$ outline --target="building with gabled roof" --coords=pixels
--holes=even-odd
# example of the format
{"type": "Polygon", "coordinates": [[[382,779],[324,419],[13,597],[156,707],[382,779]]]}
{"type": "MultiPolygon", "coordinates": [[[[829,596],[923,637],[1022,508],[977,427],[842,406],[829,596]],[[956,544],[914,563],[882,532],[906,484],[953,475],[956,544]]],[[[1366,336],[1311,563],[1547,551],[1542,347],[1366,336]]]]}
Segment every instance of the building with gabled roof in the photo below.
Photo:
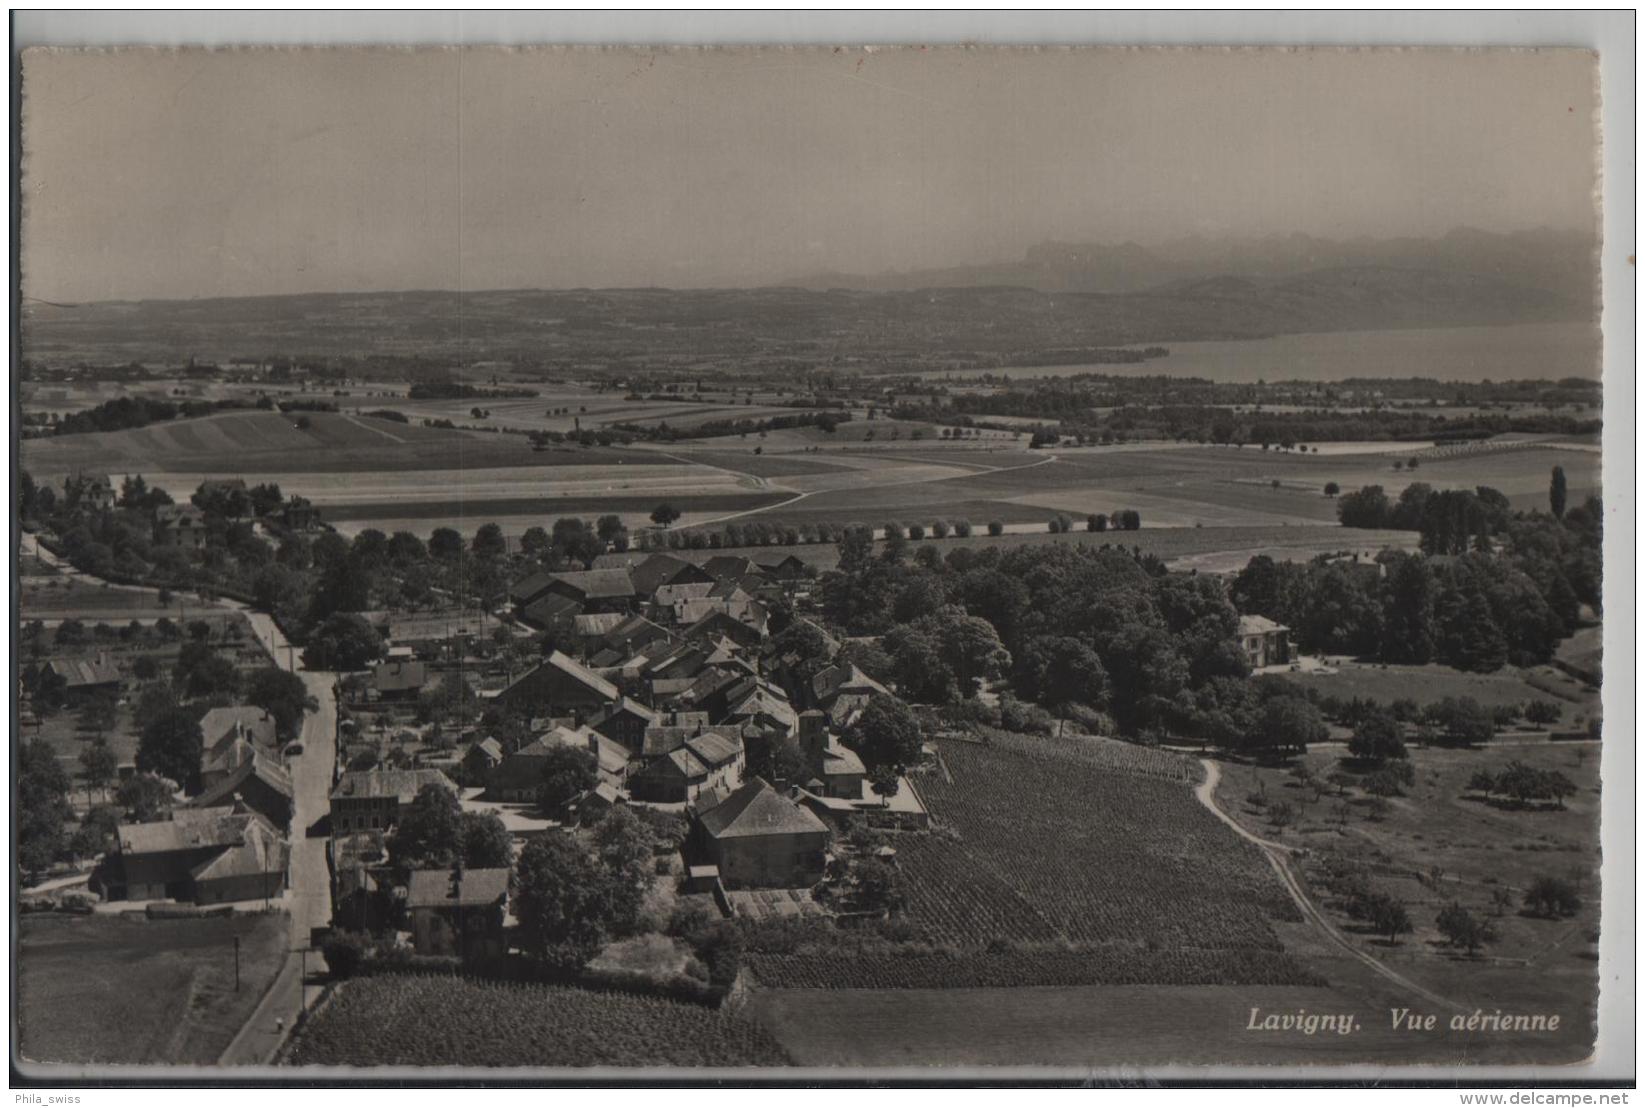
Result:
{"type": "Polygon", "coordinates": [[[658,713],[648,706],[628,696],[622,696],[599,710],[589,718],[589,726],[598,733],[620,744],[631,752],[637,752],[641,749],[646,730],[658,721],[658,713]]]}
{"type": "Polygon", "coordinates": [[[1267,666],[1286,664],[1292,660],[1288,627],[1261,615],[1241,615],[1239,620],[1237,633],[1241,648],[1251,669],[1259,669],[1267,666]]]}
{"type": "Polygon", "coordinates": [[[811,681],[812,702],[828,715],[831,722],[837,726],[842,724],[877,695],[890,695],[885,686],[866,674],[852,662],[830,666],[818,672],[811,681]]]}
{"type": "Polygon", "coordinates": [[[331,829],[333,834],[388,829],[396,825],[402,808],[410,804],[425,786],[435,785],[457,794],[457,786],[439,769],[375,769],[364,771],[347,771],[341,777],[330,794],[331,829]]]}
{"type": "Polygon", "coordinates": [[[699,856],[692,861],[716,865],[726,888],[767,887],[806,887],[816,884],[823,876],[831,833],[827,824],[809,811],[775,791],[765,780],[755,777],[720,799],[717,790],[708,800],[719,802],[692,810],[692,848],[699,856]]]}
{"type": "Polygon", "coordinates": [[[552,629],[558,623],[568,621],[585,610],[582,602],[572,597],[557,592],[547,591],[521,608],[517,609],[517,614],[521,621],[533,627],[544,630],[552,629]]]}
{"type": "Polygon", "coordinates": [[[621,696],[620,690],[609,681],[562,652],[555,650],[538,666],[517,678],[497,694],[496,701],[510,709],[540,715],[566,715],[585,718],[621,696]]]}
{"type": "Polygon", "coordinates": [[[116,663],[100,650],[91,658],[54,658],[45,663],[45,667],[63,680],[65,696],[71,704],[105,695],[118,693],[122,684],[121,674],[116,663]]]}
{"type": "Polygon", "coordinates": [[[207,809],[223,807],[243,808],[256,812],[281,831],[288,829],[294,809],[294,787],[289,771],[273,755],[253,749],[246,758],[214,779],[202,792],[188,802],[187,807],[207,809]]]}
{"type": "Polygon", "coordinates": [[[643,597],[652,597],[660,588],[694,582],[713,583],[713,578],[696,564],[663,552],[653,552],[630,569],[630,575],[636,593],[643,597]]]}
{"type": "Polygon", "coordinates": [[[99,865],[94,883],[108,900],[174,900],[202,903],[274,898],[285,888],[290,846],[268,821],[254,812],[221,807],[205,809],[177,808],[166,821],[119,825],[116,851],[99,865]]]}
{"type": "Polygon", "coordinates": [[[510,877],[508,868],[416,870],[409,874],[404,904],[411,919],[414,948],[419,955],[460,956],[471,958],[497,957],[505,953],[504,929],[510,877]]]}
{"type": "MultiPolygon", "coordinates": [[[[645,758],[643,767],[629,778],[629,789],[636,799],[657,803],[674,803],[694,800],[703,789],[716,788],[730,790],[741,783],[746,762],[745,749],[740,736],[719,729],[683,735],[680,728],[656,729],[667,733],[668,749],[645,758]]],[[[648,739],[665,737],[648,732],[648,739]]]]}
{"type": "Polygon", "coordinates": [[[370,676],[370,687],[379,700],[399,700],[416,699],[429,684],[429,670],[425,661],[394,658],[374,663],[370,676]]]}
{"type": "Polygon", "coordinates": [[[538,570],[516,581],[509,586],[507,598],[517,608],[525,606],[544,594],[555,579],[555,575],[546,571],[538,570]]]}

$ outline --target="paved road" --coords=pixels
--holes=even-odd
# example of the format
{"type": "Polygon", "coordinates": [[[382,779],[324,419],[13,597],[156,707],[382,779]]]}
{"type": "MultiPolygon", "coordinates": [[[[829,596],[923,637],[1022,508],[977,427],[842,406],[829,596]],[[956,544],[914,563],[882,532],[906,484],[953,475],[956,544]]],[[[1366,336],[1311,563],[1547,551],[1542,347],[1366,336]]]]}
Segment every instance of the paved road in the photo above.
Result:
{"type": "MultiPolygon", "coordinates": [[[[223,1057],[224,1064],[265,1063],[291,1026],[300,1007],[313,1004],[320,995],[321,985],[301,981],[304,958],[299,950],[307,946],[312,928],[329,924],[331,915],[330,877],[326,857],[327,838],[310,833],[329,811],[329,795],[336,763],[336,673],[297,670],[319,709],[305,715],[301,739],[303,753],[289,759],[294,791],[294,812],[291,830],[292,851],[289,888],[279,901],[289,914],[293,952],[258,1009],[223,1057]]],[[[225,597],[215,602],[218,607],[240,611],[276,663],[290,669],[296,665],[297,654],[271,617],[225,597]]],[[[91,581],[101,580],[79,572],[42,546],[38,556],[67,574],[91,581]]],[[[306,956],[310,976],[317,974],[323,964],[316,953],[306,956]]],[[[116,589],[151,592],[138,586],[111,584],[116,589]]]]}

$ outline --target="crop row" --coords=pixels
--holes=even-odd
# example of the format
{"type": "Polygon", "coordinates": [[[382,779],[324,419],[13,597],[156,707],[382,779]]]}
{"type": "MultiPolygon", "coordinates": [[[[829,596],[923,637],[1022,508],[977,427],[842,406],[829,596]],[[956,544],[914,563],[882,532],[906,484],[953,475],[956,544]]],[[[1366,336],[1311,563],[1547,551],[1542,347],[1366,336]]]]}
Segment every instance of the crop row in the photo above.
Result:
{"type": "Polygon", "coordinates": [[[1180,753],[1092,735],[1068,735],[1058,738],[993,729],[989,731],[989,744],[1000,749],[1033,757],[1054,759],[1063,762],[1072,761],[1095,768],[1152,777],[1179,784],[1195,784],[1200,780],[1201,769],[1196,760],[1180,753]]]}
{"type": "Polygon", "coordinates": [[[289,1065],[531,1067],[644,1066],[732,1067],[789,1064],[783,1049],[758,1025],[722,1011],[655,998],[549,986],[491,983],[451,977],[383,975],[349,981],[296,1036],[288,1055],[289,1065]]]}

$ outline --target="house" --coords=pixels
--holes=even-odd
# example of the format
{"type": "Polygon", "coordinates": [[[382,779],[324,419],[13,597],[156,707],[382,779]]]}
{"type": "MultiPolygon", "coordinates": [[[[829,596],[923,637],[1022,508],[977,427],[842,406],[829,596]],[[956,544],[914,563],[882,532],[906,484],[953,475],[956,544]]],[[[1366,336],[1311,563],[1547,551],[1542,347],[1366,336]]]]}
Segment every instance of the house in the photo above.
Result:
{"type": "Polygon", "coordinates": [[[231,808],[256,812],[280,831],[288,830],[294,808],[294,790],[290,773],[274,756],[259,750],[254,750],[233,768],[214,776],[213,783],[205,787],[202,792],[187,803],[187,807],[200,809],[231,808]]]}
{"type": "Polygon", "coordinates": [[[101,651],[90,659],[54,659],[45,663],[45,668],[63,680],[65,700],[71,704],[80,703],[106,695],[117,696],[122,684],[119,667],[101,651]]]}
{"type": "Polygon", "coordinates": [[[77,489],[77,503],[94,511],[101,511],[113,508],[116,502],[116,494],[109,477],[105,475],[82,474],[77,478],[65,483],[65,494],[77,489]]]}
{"type": "Polygon", "coordinates": [[[711,637],[728,639],[743,649],[754,649],[765,639],[770,617],[762,604],[751,599],[736,601],[705,599],[682,602],[676,606],[676,615],[686,626],[680,635],[689,642],[711,637]]]}
{"type": "Polygon", "coordinates": [[[278,744],[276,723],[272,715],[262,708],[246,705],[211,708],[200,719],[203,743],[208,750],[229,737],[239,738],[265,748],[275,748],[278,744]]]}
{"type": "Polygon", "coordinates": [[[539,570],[534,572],[510,585],[507,595],[509,602],[519,610],[545,594],[556,576],[548,572],[539,570]]]}
{"type": "Polygon", "coordinates": [[[741,577],[758,572],[759,568],[753,560],[745,556],[721,554],[711,557],[704,563],[702,568],[713,580],[717,581],[730,577],[741,577]]]}
{"type": "Polygon", "coordinates": [[[584,718],[619,699],[620,691],[612,683],[556,649],[543,663],[517,678],[498,693],[495,699],[498,704],[512,710],[542,715],[567,715],[584,718]]]}
{"type": "Polygon", "coordinates": [[[544,772],[550,752],[563,744],[554,739],[539,736],[512,753],[505,756],[487,779],[484,797],[494,801],[535,803],[540,797],[544,772]]]}
{"type": "Polygon", "coordinates": [[[652,597],[663,587],[695,583],[712,584],[714,578],[700,567],[688,561],[666,553],[656,552],[649,555],[629,571],[636,594],[642,597],[652,597]]]}
{"type": "Polygon", "coordinates": [[[745,678],[727,698],[727,709],[720,722],[735,724],[751,724],[770,733],[786,737],[794,734],[798,725],[798,715],[780,689],[760,678],[745,678]]]}
{"type": "Polygon", "coordinates": [[[674,639],[667,629],[640,615],[631,615],[621,620],[604,633],[600,643],[601,647],[615,651],[625,658],[632,656],[634,652],[651,648],[663,648],[674,639]]]}
{"type": "Polygon", "coordinates": [[[370,677],[370,686],[378,699],[387,701],[404,700],[415,700],[429,684],[429,672],[426,662],[399,658],[392,658],[373,664],[370,677]]]}
{"type": "Polygon", "coordinates": [[[619,788],[623,786],[627,778],[631,759],[630,752],[621,744],[588,728],[567,728],[562,726],[554,728],[541,737],[546,740],[584,748],[595,756],[598,776],[601,782],[619,788]]]}
{"type": "Polygon", "coordinates": [[[1249,665],[1254,669],[1289,663],[1292,659],[1288,636],[1289,628],[1266,617],[1258,615],[1243,615],[1239,617],[1238,634],[1240,645],[1249,665]]]}
{"type": "Polygon", "coordinates": [[[508,868],[417,870],[410,872],[404,904],[411,919],[414,948],[419,955],[460,955],[466,958],[497,957],[505,953],[504,926],[510,876],[508,868]]]}
{"type": "Polygon", "coordinates": [[[330,794],[331,829],[333,834],[373,830],[386,830],[397,824],[401,809],[409,804],[426,785],[437,785],[456,794],[458,788],[444,773],[436,769],[392,770],[345,771],[330,794]]]}
{"type": "Polygon", "coordinates": [[[695,800],[704,790],[715,788],[728,791],[741,784],[746,761],[744,746],[739,736],[717,731],[708,731],[680,739],[679,745],[660,755],[649,759],[641,770],[631,776],[629,783],[630,792],[637,799],[657,803],[675,803],[695,800]]]}
{"type": "Polygon", "coordinates": [[[572,633],[582,649],[590,651],[597,650],[608,633],[620,625],[627,617],[622,613],[616,612],[581,613],[572,617],[572,633]]]}
{"type": "Polygon", "coordinates": [[[588,725],[598,733],[620,744],[629,751],[639,752],[647,729],[658,721],[658,714],[647,706],[626,696],[622,697],[595,713],[588,725]]]}
{"type": "Polygon", "coordinates": [[[495,738],[488,738],[472,743],[463,754],[459,763],[459,774],[461,782],[472,785],[487,785],[492,773],[505,757],[501,745],[495,738]]]}
{"type": "Polygon", "coordinates": [[[198,549],[204,546],[207,540],[204,512],[191,504],[160,505],[155,511],[154,540],[158,545],[188,549],[198,549]]]}
{"type": "Polygon", "coordinates": [[[569,620],[584,610],[583,604],[573,597],[546,591],[538,597],[515,611],[521,621],[533,627],[544,630],[552,629],[560,622],[569,620]]]}
{"type": "Polygon", "coordinates": [[[628,611],[632,608],[636,593],[632,580],[625,569],[604,569],[561,573],[554,575],[544,591],[578,603],[584,612],[628,611]]]}
{"type": "Polygon", "coordinates": [[[279,897],[286,886],[290,847],[273,826],[255,812],[239,812],[224,808],[174,810],[170,821],[119,825],[117,850],[99,866],[96,882],[107,900],[144,900],[167,899],[207,904],[279,897]]]}
{"type": "Polygon", "coordinates": [[[293,494],[278,510],[278,518],[282,525],[289,530],[301,532],[311,530],[319,526],[321,521],[320,511],[306,498],[293,494]]]}
{"type": "Polygon", "coordinates": [[[776,792],[758,776],[721,798],[718,790],[708,790],[692,812],[692,847],[697,856],[694,863],[715,865],[726,888],[767,887],[804,887],[816,884],[823,876],[831,833],[827,825],[814,814],[776,792]]]}
{"type": "Polygon", "coordinates": [[[867,776],[866,768],[857,754],[839,743],[827,732],[827,716],[819,710],[809,710],[799,715],[798,740],[801,754],[811,775],[807,782],[808,791],[835,799],[857,800],[863,795],[863,783],[867,776]]]}
{"type": "Polygon", "coordinates": [[[841,725],[877,695],[890,695],[884,685],[865,674],[853,662],[826,667],[813,677],[811,691],[813,703],[829,716],[830,721],[837,726],[841,725]]]}
{"type": "Polygon", "coordinates": [[[779,559],[770,559],[757,563],[758,571],[778,582],[792,582],[801,580],[808,576],[807,563],[796,555],[788,554],[779,559]]]}

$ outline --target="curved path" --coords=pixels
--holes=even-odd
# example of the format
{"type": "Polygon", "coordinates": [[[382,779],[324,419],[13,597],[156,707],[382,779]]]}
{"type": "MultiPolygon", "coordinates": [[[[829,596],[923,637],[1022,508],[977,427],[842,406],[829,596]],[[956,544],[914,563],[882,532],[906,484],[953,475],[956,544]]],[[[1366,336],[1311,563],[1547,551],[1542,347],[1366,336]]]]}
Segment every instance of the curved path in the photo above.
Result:
{"type": "Polygon", "coordinates": [[[1469,1007],[1438,994],[1413,981],[1363,950],[1340,933],[1314,903],[1287,863],[1295,848],[1265,839],[1247,830],[1216,804],[1215,792],[1221,777],[1220,765],[1205,757],[1199,761],[1205,769],[1205,778],[1195,789],[1196,798],[1214,815],[1242,838],[1257,846],[1268,860],[1300,911],[1335,945],[1396,985],[1434,1004],[1462,1013],[1470,1011],[1469,1007]]]}

